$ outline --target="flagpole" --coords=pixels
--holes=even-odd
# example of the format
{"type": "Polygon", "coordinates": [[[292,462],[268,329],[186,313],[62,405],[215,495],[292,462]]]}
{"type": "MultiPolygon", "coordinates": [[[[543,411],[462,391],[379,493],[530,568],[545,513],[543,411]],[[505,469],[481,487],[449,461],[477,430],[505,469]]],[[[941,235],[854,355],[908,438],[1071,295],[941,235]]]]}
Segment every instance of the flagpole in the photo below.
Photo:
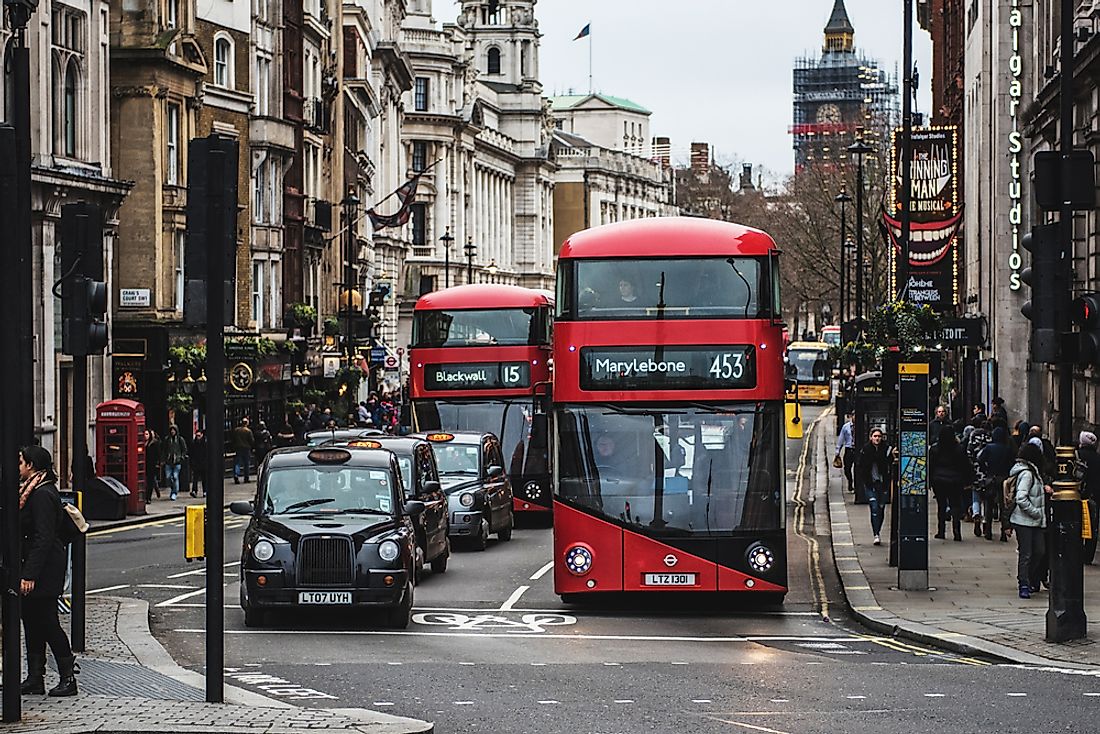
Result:
{"type": "Polygon", "coordinates": [[[593,36],[590,29],[588,36],[589,40],[589,93],[590,95],[594,93],[593,78],[593,36]]]}

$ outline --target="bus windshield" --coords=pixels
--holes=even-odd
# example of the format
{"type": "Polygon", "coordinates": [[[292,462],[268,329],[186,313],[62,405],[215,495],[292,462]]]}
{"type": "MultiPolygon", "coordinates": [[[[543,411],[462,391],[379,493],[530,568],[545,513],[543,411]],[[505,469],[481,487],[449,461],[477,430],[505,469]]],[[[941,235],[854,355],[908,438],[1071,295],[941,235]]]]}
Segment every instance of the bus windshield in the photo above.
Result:
{"type": "Polygon", "coordinates": [[[493,346],[538,345],[546,342],[548,338],[544,322],[545,318],[537,308],[511,309],[415,311],[413,321],[412,346],[422,348],[493,346]]]}
{"type": "Polygon", "coordinates": [[[827,350],[814,348],[790,348],[787,353],[789,364],[793,366],[799,382],[811,384],[827,384],[831,378],[832,364],[827,350]]]}
{"type": "Polygon", "coordinates": [[[414,402],[418,431],[442,430],[490,432],[499,437],[510,477],[548,473],[548,439],[545,421],[535,420],[532,398],[513,400],[480,401],[432,400],[418,400],[414,402]]]}
{"type": "Polygon", "coordinates": [[[676,535],[717,534],[782,528],[783,484],[780,450],[784,446],[778,407],[750,403],[725,406],[630,408],[602,405],[567,405],[559,412],[558,499],[629,525],[646,526],[651,533],[676,535]]]}
{"type": "Polygon", "coordinates": [[[600,320],[654,319],[760,318],[766,316],[768,299],[760,290],[766,286],[761,259],[751,257],[698,258],[577,260],[563,264],[562,276],[566,282],[567,298],[559,299],[560,319],[600,320]]]}

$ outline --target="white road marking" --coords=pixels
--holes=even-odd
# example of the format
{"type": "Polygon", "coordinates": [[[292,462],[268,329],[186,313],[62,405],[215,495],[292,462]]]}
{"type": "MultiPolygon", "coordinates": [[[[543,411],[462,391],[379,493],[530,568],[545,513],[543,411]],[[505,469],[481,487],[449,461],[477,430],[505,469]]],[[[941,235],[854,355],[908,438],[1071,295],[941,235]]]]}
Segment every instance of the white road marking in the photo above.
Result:
{"type": "Polygon", "coordinates": [[[606,666],[617,667],[621,667],[621,663],[613,662],[604,662],[603,665],[606,666]]]}
{"type": "Polygon", "coordinates": [[[130,585],[126,584],[121,584],[119,585],[111,586],[87,591],[86,594],[89,595],[101,593],[105,593],[122,589],[129,588],[130,585]]]}
{"type": "Polygon", "coordinates": [[[541,700],[537,702],[542,705],[556,705],[560,703],[559,701],[555,700],[541,700]]]}
{"type": "MultiPolygon", "coordinates": [[[[282,678],[264,673],[258,670],[250,670],[250,671],[230,673],[227,677],[241,683],[253,686],[264,692],[275,696],[292,699],[320,699],[337,700],[337,697],[312,688],[305,687],[282,678]]],[[[255,668],[258,664],[245,664],[249,667],[255,668]]]]}
{"type": "Polygon", "coordinates": [[[454,705],[466,706],[467,705],[472,705],[475,703],[472,701],[456,701],[455,700],[454,705]]]}
{"type": "Polygon", "coordinates": [[[554,561],[548,562],[536,572],[528,578],[535,581],[540,579],[548,572],[553,568],[554,561]]]}
{"type": "Polygon", "coordinates": [[[712,703],[712,699],[692,699],[693,704],[694,703],[707,704],[712,703]]]}
{"type": "Polygon", "coordinates": [[[860,695],[850,695],[845,697],[848,699],[851,700],[861,700],[866,699],[866,696],[860,695]]]}
{"type": "Polygon", "coordinates": [[[206,593],[206,588],[199,588],[158,603],[155,607],[167,607],[190,598],[206,593]]]}
{"type": "Polygon", "coordinates": [[[789,702],[789,699],[781,698],[777,698],[773,699],[770,699],[770,702],[775,703],[785,703],[789,702]]]}
{"type": "Polygon", "coordinates": [[[1027,697],[1028,693],[1018,692],[1014,692],[1005,694],[1009,697],[1027,697]]]}
{"type": "MultiPolygon", "coordinates": [[[[815,638],[809,637],[779,636],[710,637],[644,635],[555,634],[530,635],[530,639],[599,640],[620,641],[723,643],[793,642],[815,638]]],[[[453,631],[449,632],[436,632],[401,630],[294,630],[235,629],[226,630],[226,634],[241,635],[313,635],[317,634],[353,636],[400,636],[445,637],[516,638],[514,633],[489,633],[453,631]]],[[[172,631],[185,634],[205,634],[204,630],[192,628],[179,628],[172,631]]],[[[867,640],[859,637],[817,638],[819,639],[858,642],[867,640]]],[[[171,599],[156,606],[176,606],[171,599]]],[[[809,661],[803,665],[822,665],[825,663],[809,661]]],[[[688,662],[673,662],[674,665],[688,665],[688,662]]],[[[205,591],[201,589],[191,594],[205,591]]]]}
{"type": "Polygon", "coordinates": [[[392,702],[373,702],[372,706],[381,707],[390,707],[396,705],[392,702]]]}
{"type": "MultiPolygon", "coordinates": [[[[737,617],[741,616],[757,618],[763,616],[821,617],[819,613],[811,612],[785,611],[771,611],[762,610],[750,612],[740,612],[732,611],[722,616],[729,617],[737,617]]],[[[482,613],[500,610],[492,607],[463,608],[445,607],[414,607],[414,611],[421,612],[473,612],[482,613]]],[[[562,613],[562,608],[515,608],[508,611],[530,613],[562,613]]]]}
{"type": "Polygon", "coordinates": [[[394,666],[399,666],[403,664],[402,662],[387,662],[387,665],[394,666]]]}
{"type": "Polygon", "coordinates": [[[616,699],[613,703],[620,704],[633,704],[635,700],[629,699],[616,699]]]}
{"type": "Polygon", "coordinates": [[[531,666],[541,667],[547,665],[547,663],[530,663],[531,666]]]}
{"type": "MultiPolygon", "coordinates": [[[[188,576],[204,574],[206,573],[206,567],[196,569],[169,575],[165,578],[174,579],[188,576]]],[[[223,568],[227,568],[240,565],[240,561],[232,561],[234,562],[225,563],[223,568]]]]}
{"type": "Polygon", "coordinates": [[[521,586],[516,589],[500,607],[498,611],[510,611],[523,594],[531,587],[529,586],[521,586]]]}
{"type": "Polygon", "coordinates": [[[460,662],[459,665],[466,666],[474,666],[477,665],[473,662],[460,662]]]}
{"type": "Polygon", "coordinates": [[[196,587],[189,585],[167,584],[137,584],[138,588],[154,588],[165,589],[188,590],[196,589],[196,587]]]}
{"type": "Polygon", "coordinates": [[[763,732],[767,734],[790,734],[787,732],[741,722],[711,716],[710,719],[735,726],[741,727],[749,730],[763,732]]]}
{"type": "Polygon", "coordinates": [[[941,698],[946,697],[946,694],[940,693],[925,693],[924,695],[925,697],[934,698],[941,698]]]}

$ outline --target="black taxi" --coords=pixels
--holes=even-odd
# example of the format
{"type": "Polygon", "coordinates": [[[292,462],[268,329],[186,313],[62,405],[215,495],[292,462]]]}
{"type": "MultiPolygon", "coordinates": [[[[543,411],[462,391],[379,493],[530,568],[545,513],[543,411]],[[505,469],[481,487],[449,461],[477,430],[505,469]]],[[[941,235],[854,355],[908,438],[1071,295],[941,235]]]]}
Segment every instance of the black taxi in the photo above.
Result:
{"type": "Polygon", "coordinates": [[[396,455],[400,469],[407,500],[415,500],[424,504],[424,510],[415,519],[417,546],[417,577],[429,564],[433,573],[446,573],[451,552],[449,533],[450,526],[447,497],[442,490],[435,456],[430,443],[416,436],[397,436],[381,434],[344,442],[337,440],[325,445],[345,445],[350,448],[386,449],[396,455]]]}
{"type": "Polygon", "coordinates": [[[268,610],[314,611],[346,608],[383,610],[389,627],[405,628],[412,614],[416,556],[415,519],[424,509],[423,502],[406,500],[400,468],[393,453],[383,450],[355,450],[334,446],[281,448],[268,455],[260,469],[255,502],[233,502],[229,508],[235,513],[252,516],[243,538],[240,572],[240,602],[247,626],[261,626],[268,610]]]}
{"type": "Polygon", "coordinates": [[[474,550],[486,549],[488,536],[495,533],[500,541],[511,541],[514,524],[513,503],[513,490],[504,469],[504,460],[499,439],[492,433],[456,431],[427,433],[422,435],[433,447],[442,488],[448,497],[451,537],[471,543],[474,550]]]}

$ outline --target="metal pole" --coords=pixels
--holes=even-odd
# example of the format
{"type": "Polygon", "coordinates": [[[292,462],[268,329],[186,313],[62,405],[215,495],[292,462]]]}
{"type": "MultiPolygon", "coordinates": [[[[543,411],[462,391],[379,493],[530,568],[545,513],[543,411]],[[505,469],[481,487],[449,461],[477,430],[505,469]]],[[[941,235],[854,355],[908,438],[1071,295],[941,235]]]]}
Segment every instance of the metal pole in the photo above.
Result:
{"type": "Polygon", "coordinates": [[[444,243],[445,247],[445,288],[450,288],[450,264],[449,257],[450,243],[445,239],[444,243]]]}
{"type": "MultiPolygon", "coordinates": [[[[73,359],[72,448],[73,455],[72,468],[73,479],[72,486],[80,506],[90,468],[87,465],[87,444],[88,356],[76,354],[73,359]]],[[[81,535],[71,546],[72,574],[71,645],[74,652],[84,652],[86,644],[85,640],[87,551],[85,535],[81,535]]],[[[103,226],[98,222],[88,222],[86,217],[82,217],[85,221],[82,231],[88,226],[103,226]]],[[[78,288],[84,281],[77,280],[78,288]]],[[[88,253],[85,247],[85,258],[88,253]]]]}
{"type": "Polygon", "coordinates": [[[843,190],[838,197],[841,208],[840,247],[840,287],[839,310],[839,324],[844,324],[847,319],[848,300],[847,295],[848,284],[847,279],[847,241],[846,218],[846,203],[850,198],[843,190]]]}
{"type": "Polygon", "coordinates": [[[224,697],[224,575],[223,568],[224,546],[224,462],[225,416],[224,408],[225,354],[224,345],[226,250],[231,244],[226,238],[235,236],[235,230],[228,231],[225,192],[227,157],[223,149],[211,149],[208,160],[208,234],[206,242],[208,271],[206,328],[208,388],[207,393],[207,501],[205,546],[206,562],[206,702],[221,703],[224,697]]]}
{"type": "Polygon", "coordinates": [[[354,253],[354,244],[355,240],[354,223],[356,216],[356,206],[358,202],[353,192],[349,190],[345,203],[345,217],[347,226],[345,273],[346,314],[345,341],[347,362],[349,366],[352,364],[354,352],[352,328],[353,328],[353,305],[352,296],[354,275],[352,264],[354,253]]]}
{"type": "Polygon", "coordinates": [[[864,276],[863,269],[863,243],[864,239],[863,232],[863,196],[864,192],[863,169],[863,154],[859,152],[857,164],[857,196],[856,227],[857,231],[856,250],[856,270],[855,309],[858,333],[863,334],[863,282],[864,276]]]}
{"type": "Polygon", "coordinates": [[[896,271],[897,281],[895,295],[898,300],[904,300],[907,291],[911,228],[912,126],[913,66],[912,35],[913,13],[912,0],[903,0],[903,55],[904,75],[902,113],[902,144],[900,165],[901,169],[901,230],[900,252],[897,256],[896,271]]]}
{"type": "MultiPolygon", "coordinates": [[[[1074,40],[1073,23],[1075,3],[1071,0],[1061,0],[1060,97],[1060,115],[1059,134],[1060,150],[1062,154],[1061,187],[1063,202],[1060,211],[1059,225],[1064,259],[1060,266],[1065,274],[1069,293],[1059,294],[1060,302],[1068,303],[1073,289],[1073,208],[1069,198],[1073,187],[1072,171],[1070,160],[1073,148],[1073,114],[1074,40]]],[[[1066,355],[1062,354],[1058,367],[1058,441],[1064,445],[1073,445],[1073,363],[1066,360],[1066,355]]],[[[1071,330],[1068,309],[1060,308],[1055,310],[1057,317],[1056,330],[1060,335],[1071,330]]]]}

